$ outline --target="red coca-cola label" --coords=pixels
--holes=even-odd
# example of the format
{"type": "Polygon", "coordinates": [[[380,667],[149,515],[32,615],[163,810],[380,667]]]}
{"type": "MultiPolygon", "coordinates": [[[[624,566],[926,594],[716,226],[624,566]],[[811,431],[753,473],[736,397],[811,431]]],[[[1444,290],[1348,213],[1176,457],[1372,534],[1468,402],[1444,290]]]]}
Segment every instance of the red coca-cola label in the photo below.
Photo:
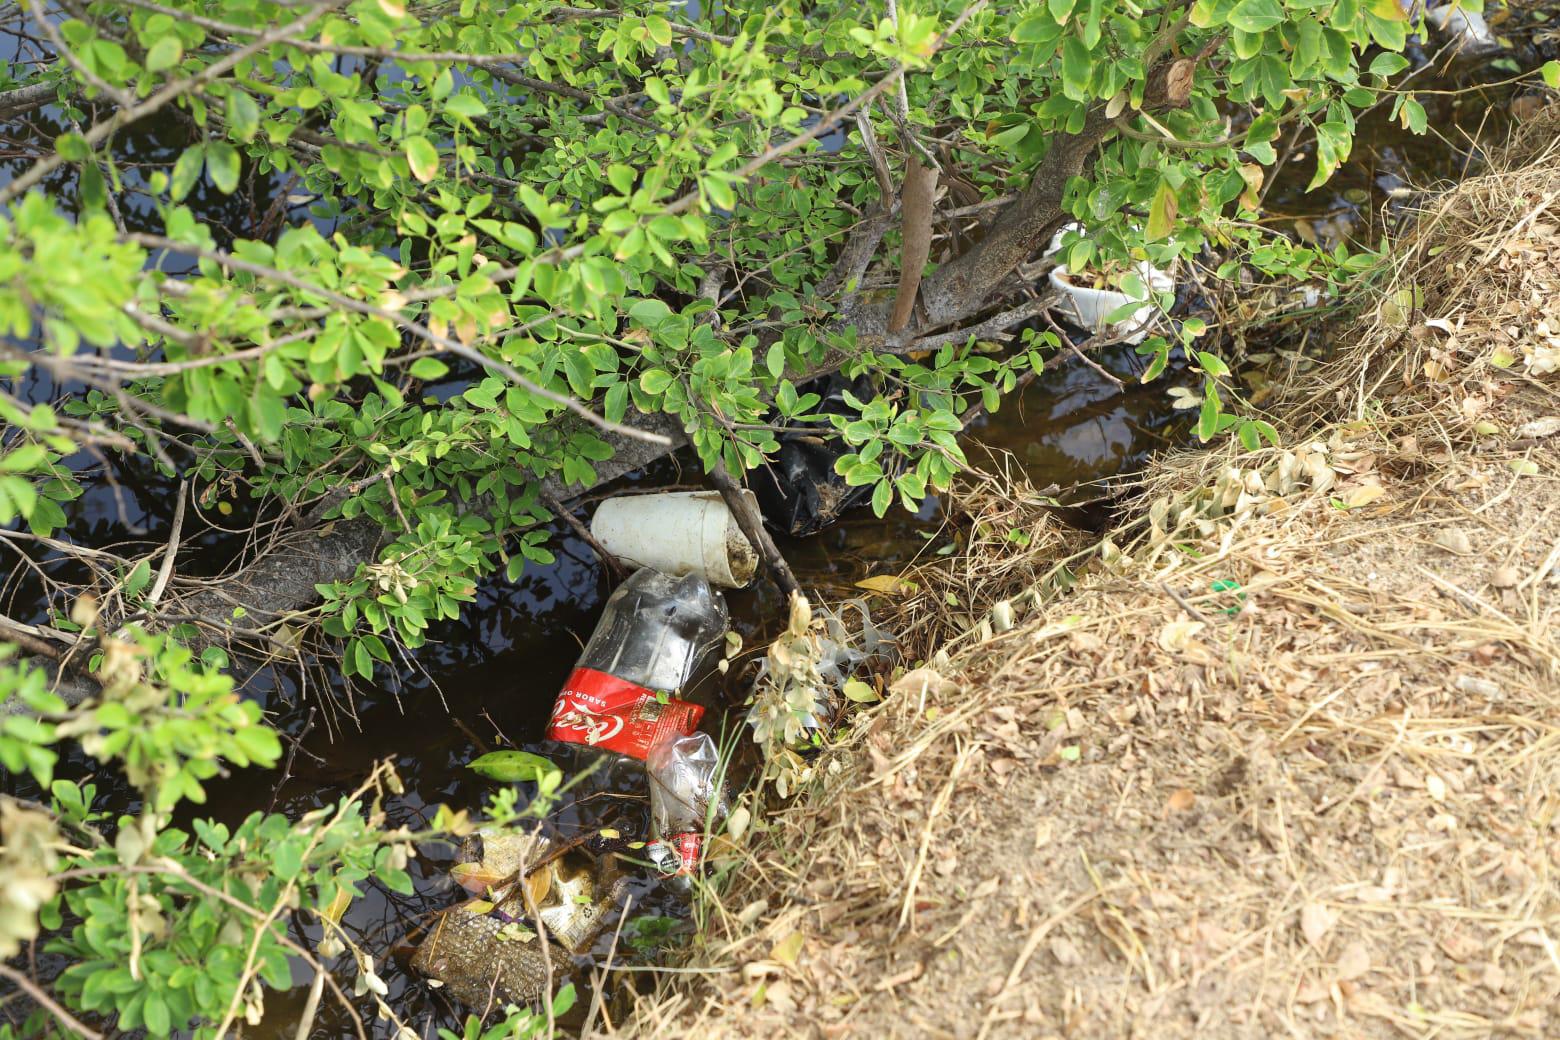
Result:
{"type": "Polygon", "coordinates": [[[698,833],[683,833],[672,836],[670,840],[676,852],[679,865],[678,873],[689,874],[695,873],[699,865],[702,841],[702,835],[698,833]]]}
{"type": "Polygon", "coordinates": [[[686,832],[668,836],[650,844],[647,848],[651,861],[662,876],[691,875],[697,872],[701,858],[702,834],[695,832],[686,832]]]}
{"type": "Polygon", "coordinates": [[[662,703],[654,692],[606,673],[580,667],[572,673],[557,697],[546,736],[550,739],[602,748],[644,761],[656,741],[672,736],[686,735],[695,729],[704,711],[701,706],[671,697],[662,703]]]}

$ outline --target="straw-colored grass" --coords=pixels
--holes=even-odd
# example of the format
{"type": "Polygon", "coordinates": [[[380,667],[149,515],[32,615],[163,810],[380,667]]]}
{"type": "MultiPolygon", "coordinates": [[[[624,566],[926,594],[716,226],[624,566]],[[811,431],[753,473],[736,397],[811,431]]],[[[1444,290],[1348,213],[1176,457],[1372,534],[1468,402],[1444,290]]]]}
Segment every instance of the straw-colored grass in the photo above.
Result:
{"type": "Polygon", "coordinates": [[[1035,503],[998,481],[970,489],[971,552],[913,575],[919,589],[897,605],[913,651],[934,661],[857,719],[852,738],[831,753],[820,786],[746,838],[751,861],[723,893],[692,963],[709,969],[642,1001],[620,1031],[643,1037],[1560,1037],[1560,418],[1560,395],[1542,360],[1560,332],[1560,159],[1530,139],[1514,153],[1523,166],[1472,180],[1432,201],[1353,346],[1289,401],[1286,449],[1172,454],[1146,473],[1133,520],[1103,544],[1066,533],[1035,503]]]}

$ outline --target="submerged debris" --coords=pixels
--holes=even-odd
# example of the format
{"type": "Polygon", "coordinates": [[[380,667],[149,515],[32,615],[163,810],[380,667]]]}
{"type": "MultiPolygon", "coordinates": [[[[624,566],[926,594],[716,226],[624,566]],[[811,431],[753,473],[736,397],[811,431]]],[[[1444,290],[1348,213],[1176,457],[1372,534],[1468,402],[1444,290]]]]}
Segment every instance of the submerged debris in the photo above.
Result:
{"type": "MultiPolygon", "coordinates": [[[[852,486],[834,469],[838,459],[857,450],[829,433],[833,432],[826,422],[818,425],[818,433],[788,432],[779,438],[780,447],[772,459],[752,472],[748,477],[769,527],[796,538],[820,532],[838,521],[846,510],[867,500],[873,490],[872,484],[852,486]]],[[[812,411],[822,415],[854,416],[862,403],[877,395],[869,377],[863,376],[851,381],[838,374],[804,385],[800,392],[818,394],[822,399],[812,411]]],[[[885,457],[884,464],[886,471],[893,460],[885,457]]]]}
{"type": "Polygon", "coordinates": [[[411,968],[446,987],[455,998],[473,1007],[485,1007],[490,999],[523,1005],[535,1001],[546,991],[549,975],[570,965],[572,956],[587,951],[626,892],[627,878],[611,857],[592,857],[578,850],[561,850],[549,839],[533,833],[481,832],[464,842],[451,876],[480,896],[439,914],[411,959],[411,968]]]}
{"type": "MultiPolygon", "coordinates": [[[[719,785],[720,761],[712,739],[695,731],[705,706],[679,697],[711,650],[724,642],[728,616],[724,601],[699,573],[674,577],[646,568],[635,573],[611,595],[591,638],[555,702],[547,737],[584,767],[605,773],[591,784],[645,790],[649,760],[650,796],[660,841],[634,843],[672,875],[689,875],[699,867],[701,842],[712,804],[723,815],[726,801],[719,785]]],[[[527,1004],[542,996],[555,973],[589,950],[613,910],[626,897],[628,877],[616,858],[596,842],[592,851],[533,832],[482,831],[463,843],[450,876],[475,898],[439,914],[412,956],[411,967],[472,1007],[486,1007],[495,997],[506,1003],[527,1004]]],[[[540,779],[551,763],[523,750],[484,755],[478,770],[496,778],[540,779]]],[[[612,841],[630,844],[614,832],[612,841]]]]}

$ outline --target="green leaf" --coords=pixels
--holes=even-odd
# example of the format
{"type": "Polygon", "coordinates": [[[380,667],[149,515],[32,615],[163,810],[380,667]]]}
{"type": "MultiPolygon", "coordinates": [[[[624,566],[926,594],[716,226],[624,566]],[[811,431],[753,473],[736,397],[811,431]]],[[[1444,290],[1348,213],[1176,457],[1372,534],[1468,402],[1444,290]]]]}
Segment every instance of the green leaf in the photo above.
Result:
{"type": "Polygon", "coordinates": [[[299,875],[303,865],[302,850],[296,840],[285,840],[273,846],[272,857],[272,867],[277,877],[284,881],[290,881],[299,875]]]}
{"type": "Polygon", "coordinates": [[[487,753],[469,763],[468,768],[487,778],[505,782],[539,781],[544,776],[559,769],[554,763],[540,755],[516,750],[501,750],[487,753]]]}
{"type": "Polygon", "coordinates": [[[1210,392],[1205,394],[1200,411],[1196,432],[1201,441],[1206,442],[1217,434],[1220,411],[1217,396],[1210,392]]]}
{"type": "Polygon", "coordinates": [[[1259,33],[1278,25],[1284,21],[1284,11],[1276,0],[1241,0],[1229,14],[1228,24],[1232,27],[1246,33],[1259,33]]]}
{"type": "Polygon", "coordinates": [[[1169,357],[1169,346],[1165,345],[1160,347],[1156,352],[1140,378],[1141,382],[1145,384],[1157,379],[1167,368],[1169,357]]]}
{"type": "Polygon", "coordinates": [[[574,1007],[577,999],[575,984],[568,983],[559,989],[552,1001],[552,1009],[554,1017],[561,1017],[574,1007]]]}
{"type": "Polygon", "coordinates": [[[565,349],[562,354],[566,378],[575,396],[583,400],[589,400],[592,393],[592,382],[595,376],[595,369],[580,349],[565,349]]]}
{"type": "Polygon", "coordinates": [[[1254,423],[1247,421],[1242,421],[1237,428],[1237,436],[1243,446],[1249,451],[1256,451],[1260,446],[1260,440],[1254,423]]]}
{"type": "Polygon", "coordinates": [[[1549,60],[1539,70],[1543,81],[1549,88],[1560,88],[1560,60],[1549,60]]]}
{"type": "Polygon", "coordinates": [[[155,1036],[167,1036],[171,1027],[171,1020],[167,1006],[162,995],[152,988],[145,991],[145,998],[142,1008],[143,1021],[148,1032],[155,1036]]]}
{"type": "Polygon", "coordinates": [[[206,147],[206,170],[214,185],[223,195],[230,195],[237,189],[241,170],[241,159],[236,147],[224,141],[210,141],[206,147]]]}
{"type": "Polygon", "coordinates": [[[149,72],[159,72],[175,66],[183,56],[183,44],[178,36],[170,32],[160,37],[146,52],[145,67],[149,72]]]}
{"type": "Polygon", "coordinates": [[[1077,36],[1068,36],[1063,45],[1062,78],[1065,96],[1075,101],[1089,100],[1089,83],[1093,73],[1093,64],[1090,51],[1077,36]]]}
{"type": "Polygon", "coordinates": [[[655,395],[663,394],[673,383],[673,376],[664,369],[650,369],[641,375],[639,381],[640,387],[646,394],[655,395]]]}
{"type": "Polygon", "coordinates": [[[47,455],[45,448],[39,443],[28,443],[3,456],[0,456],[0,472],[11,473],[22,473],[34,471],[45,462],[47,455]]]}
{"type": "Polygon", "coordinates": [[[55,141],[55,148],[58,154],[67,161],[76,162],[86,161],[92,156],[91,146],[83,135],[71,132],[60,135],[55,141]]]}
{"type": "Polygon", "coordinates": [[[128,600],[134,599],[150,584],[151,574],[150,562],[146,558],[138,562],[124,582],[123,591],[124,598],[128,600]]]}
{"type": "Polygon", "coordinates": [[[170,197],[174,202],[182,201],[188,194],[200,176],[205,159],[205,145],[197,145],[185,150],[176,161],[172,171],[169,190],[170,197]]]}
{"type": "Polygon", "coordinates": [[[1178,210],[1178,200],[1175,192],[1167,181],[1161,180],[1150,205],[1149,214],[1145,232],[1148,241],[1157,241],[1168,237],[1174,228],[1178,210]]]}
{"type": "Polygon", "coordinates": [[[1199,350],[1196,355],[1199,367],[1206,373],[1215,378],[1223,378],[1230,376],[1230,369],[1224,361],[1215,355],[1199,350]]]}
{"type": "Polygon", "coordinates": [[[427,381],[442,379],[449,371],[448,365],[436,358],[430,357],[417,359],[408,369],[409,374],[415,378],[427,381]]]}
{"type": "Polygon", "coordinates": [[[700,183],[712,204],[718,208],[729,212],[736,208],[737,200],[729,182],[722,175],[713,174],[700,179],[700,183]]]}
{"type": "Polygon", "coordinates": [[[875,486],[871,501],[872,508],[876,516],[883,517],[892,503],[893,493],[892,484],[887,480],[880,480],[875,486]]]}
{"type": "Polygon", "coordinates": [[[421,136],[407,137],[404,143],[405,153],[413,176],[420,182],[425,183],[431,182],[438,172],[439,160],[437,151],[427,139],[421,136]]]}
{"type": "Polygon", "coordinates": [[[850,701],[858,703],[869,703],[881,700],[880,696],[872,686],[861,680],[852,679],[845,682],[843,689],[844,695],[850,701]]]}
{"type": "Polygon", "coordinates": [[[1369,73],[1385,77],[1390,77],[1404,70],[1412,63],[1400,54],[1389,52],[1381,52],[1373,59],[1368,69],[1369,73]]]}
{"type": "Polygon", "coordinates": [[[1407,96],[1402,99],[1402,105],[1399,113],[1399,117],[1404,127],[1417,135],[1423,135],[1428,130],[1428,119],[1426,111],[1421,103],[1411,96],[1407,96]]]}
{"type": "Polygon", "coordinates": [[[260,112],[258,105],[248,93],[235,88],[228,95],[226,101],[226,110],[229,132],[235,139],[247,143],[253,139],[259,126],[260,112]]]}

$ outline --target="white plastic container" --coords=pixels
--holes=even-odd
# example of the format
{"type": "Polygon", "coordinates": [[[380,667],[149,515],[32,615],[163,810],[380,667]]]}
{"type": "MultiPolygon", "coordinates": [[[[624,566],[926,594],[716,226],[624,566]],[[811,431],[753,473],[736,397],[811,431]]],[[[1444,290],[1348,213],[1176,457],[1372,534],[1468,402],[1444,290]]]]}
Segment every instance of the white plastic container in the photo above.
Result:
{"type": "MultiPolygon", "coordinates": [[[[1119,291],[1097,289],[1073,283],[1071,274],[1064,264],[1058,264],[1049,274],[1051,285],[1064,295],[1056,311],[1090,332],[1099,332],[1108,329],[1121,333],[1133,330],[1122,341],[1136,346],[1148,335],[1156,315],[1156,307],[1145,298],[1133,297],[1119,291]],[[1127,320],[1112,324],[1107,318],[1117,310],[1132,303],[1142,303],[1127,320]]],[[[1172,275],[1143,260],[1132,267],[1150,292],[1167,292],[1175,290],[1175,281],[1172,275]]],[[[1064,227],[1055,234],[1045,255],[1050,257],[1060,251],[1063,237],[1070,230],[1079,230],[1077,224],[1064,227]]]]}
{"type": "MultiPolygon", "coordinates": [[[[619,496],[601,503],[591,521],[591,533],[609,552],[637,566],[646,567],[674,576],[697,573],[713,585],[735,588],[749,585],[757,569],[758,556],[718,492],[673,492],[619,496]]],[[[753,501],[750,491],[742,493],[753,501]]]]}

